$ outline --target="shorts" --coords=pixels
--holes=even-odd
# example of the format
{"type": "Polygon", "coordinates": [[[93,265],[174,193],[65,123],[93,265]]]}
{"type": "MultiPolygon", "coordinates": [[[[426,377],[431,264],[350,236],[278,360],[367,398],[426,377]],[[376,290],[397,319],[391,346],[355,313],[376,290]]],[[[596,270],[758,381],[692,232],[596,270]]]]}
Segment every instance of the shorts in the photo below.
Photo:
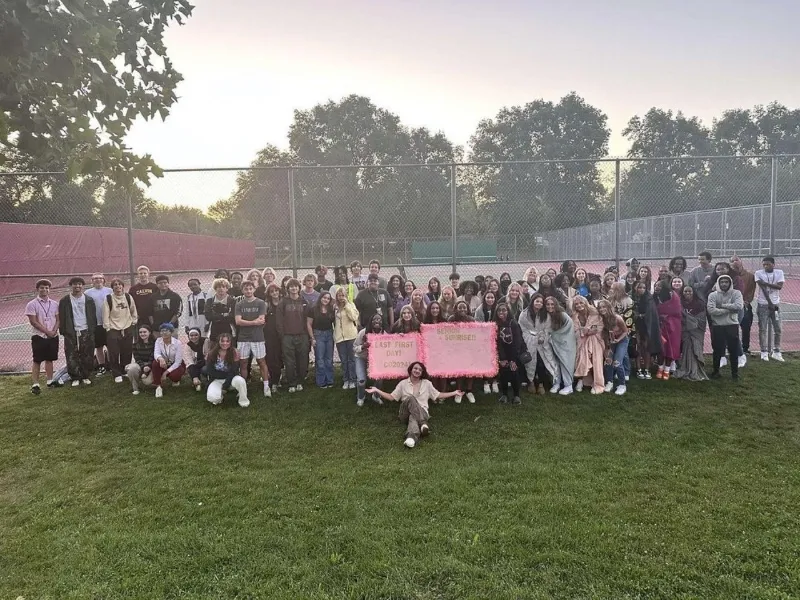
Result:
{"type": "Polygon", "coordinates": [[[31,338],[32,351],[34,363],[39,364],[43,362],[52,362],[58,360],[59,344],[59,337],[46,338],[36,335],[31,338]]]}
{"type": "Polygon", "coordinates": [[[105,347],[107,344],[107,332],[103,326],[96,326],[94,332],[94,345],[95,349],[99,349],[105,347]]]}
{"type": "Polygon", "coordinates": [[[242,360],[249,359],[251,356],[257,360],[264,359],[266,355],[266,349],[265,342],[238,342],[237,349],[242,360]]]}

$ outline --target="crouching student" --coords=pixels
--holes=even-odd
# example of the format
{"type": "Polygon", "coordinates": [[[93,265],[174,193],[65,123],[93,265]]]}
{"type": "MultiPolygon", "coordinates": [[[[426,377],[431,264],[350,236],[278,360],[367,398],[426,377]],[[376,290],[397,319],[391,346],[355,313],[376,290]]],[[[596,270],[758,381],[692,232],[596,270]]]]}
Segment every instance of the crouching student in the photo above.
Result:
{"type": "Polygon", "coordinates": [[[426,436],[429,432],[429,402],[464,395],[460,390],[444,393],[438,391],[431,382],[424,365],[420,362],[414,361],[408,367],[408,378],[401,380],[391,394],[383,391],[376,387],[367,388],[366,392],[376,394],[388,401],[400,401],[399,419],[407,425],[404,444],[408,448],[414,448],[421,436],[426,436]]]}
{"type": "Polygon", "coordinates": [[[206,365],[204,370],[211,381],[207,390],[207,400],[214,405],[220,405],[224,395],[232,386],[238,393],[238,403],[240,407],[248,407],[250,403],[247,394],[246,382],[239,374],[240,367],[238,354],[232,346],[232,335],[223,332],[219,337],[217,343],[206,357],[206,365]]]}
{"type": "Polygon", "coordinates": [[[160,336],[155,342],[154,359],[152,366],[153,383],[156,387],[155,398],[163,398],[162,379],[165,375],[177,388],[186,369],[183,357],[183,343],[177,338],[173,337],[174,327],[171,323],[164,322],[159,328],[160,336]]]}
{"type": "Polygon", "coordinates": [[[152,336],[152,330],[148,325],[142,324],[138,329],[138,337],[134,344],[132,349],[133,357],[133,362],[125,366],[125,371],[131,383],[133,396],[140,394],[140,384],[152,385],[153,379],[151,366],[154,360],[154,351],[155,343],[152,336]]]}
{"type": "Polygon", "coordinates": [[[204,342],[200,329],[195,327],[188,330],[188,335],[189,341],[186,343],[184,351],[184,361],[187,367],[187,370],[192,380],[192,384],[197,392],[201,391],[202,387],[201,380],[202,370],[205,365],[204,342]]]}

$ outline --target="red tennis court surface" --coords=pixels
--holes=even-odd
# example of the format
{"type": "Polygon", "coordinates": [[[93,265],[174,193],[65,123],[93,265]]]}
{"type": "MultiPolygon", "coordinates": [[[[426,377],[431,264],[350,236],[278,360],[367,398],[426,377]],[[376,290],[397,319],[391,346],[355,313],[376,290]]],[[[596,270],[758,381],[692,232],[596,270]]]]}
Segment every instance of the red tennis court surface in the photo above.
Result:
{"type": "MultiPolygon", "coordinates": [[[[31,354],[30,342],[31,328],[24,314],[25,304],[34,297],[33,289],[30,297],[0,300],[0,372],[26,372],[30,370],[31,354]]],[[[800,279],[789,278],[781,292],[783,327],[782,351],[800,351],[800,279]]],[[[529,263],[484,263],[473,265],[459,265],[458,271],[463,279],[470,279],[479,274],[491,274],[497,277],[504,272],[509,272],[514,280],[521,279],[529,263]]],[[[446,285],[451,269],[447,266],[412,265],[405,267],[406,274],[419,286],[427,287],[428,278],[436,276],[446,285]]],[[[210,290],[214,272],[170,274],[172,289],[183,296],[188,294],[187,280],[194,277],[201,280],[203,290],[210,290]]],[[[607,263],[578,263],[592,273],[603,273],[607,263]]],[[[758,325],[754,322],[751,334],[751,350],[758,350],[758,325]]],[[[553,263],[534,263],[540,274],[550,268],[559,269],[560,265],[553,263]]],[[[57,300],[69,291],[65,289],[53,290],[52,297],[57,300]]],[[[386,278],[397,272],[397,268],[387,268],[380,273],[386,278]]],[[[291,274],[289,270],[277,270],[278,279],[291,274]]],[[[309,270],[298,270],[299,279],[309,270]]],[[[752,269],[760,267],[754,262],[748,268],[752,269]]],[[[710,345],[707,338],[706,351],[710,353],[710,345]]],[[[57,363],[57,368],[63,365],[63,358],[57,363]]],[[[650,267],[657,271],[659,266],[654,264],[650,267]]],[[[31,287],[33,288],[36,278],[32,278],[31,287]]],[[[61,352],[63,357],[63,344],[61,352]]]]}

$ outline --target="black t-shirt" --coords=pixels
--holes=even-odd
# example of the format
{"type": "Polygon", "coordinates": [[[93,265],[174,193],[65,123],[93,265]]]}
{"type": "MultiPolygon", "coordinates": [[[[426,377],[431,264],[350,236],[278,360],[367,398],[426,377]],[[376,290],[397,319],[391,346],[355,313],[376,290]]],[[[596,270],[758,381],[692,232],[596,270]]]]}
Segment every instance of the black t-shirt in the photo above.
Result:
{"type": "Polygon", "coordinates": [[[313,306],[309,306],[306,312],[306,317],[312,319],[312,330],[321,330],[325,331],[333,329],[334,317],[334,312],[332,306],[329,309],[327,313],[321,313],[317,314],[313,306]]]}
{"type": "Polygon", "coordinates": [[[379,313],[382,317],[384,330],[389,327],[389,316],[391,309],[389,294],[385,289],[380,288],[374,292],[368,289],[360,291],[356,297],[355,301],[355,305],[359,312],[360,324],[361,328],[367,328],[373,316],[379,313]]]}
{"type": "Polygon", "coordinates": [[[152,314],[154,327],[158,327],[162,324],[171,322],[177,325],[178,318],[182,312],[182,298],[172,290],[168,290],[166,294],[162,295],[159,290],[152,295],[152,302],[153,310],[152,314]]]}
{"type": "Polygon", "coordinates": [[[325,281],[317,284],[314,289],[318,292],[329,291],[333,284],[333,282],[326,280],[325,281]]]}

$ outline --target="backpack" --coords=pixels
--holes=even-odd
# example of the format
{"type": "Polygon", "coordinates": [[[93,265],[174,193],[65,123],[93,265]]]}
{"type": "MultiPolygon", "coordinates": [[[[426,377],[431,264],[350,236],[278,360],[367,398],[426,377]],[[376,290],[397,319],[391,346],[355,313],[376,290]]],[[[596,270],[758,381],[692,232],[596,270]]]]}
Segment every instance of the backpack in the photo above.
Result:
{"type": "MultiPolygon", "coordinates": [[[[126,292],[124,295],[129,306],[129,310],[130,310],[132,315],[133,300],[131,296],[126,292]]],[[[112,298],[113,294],[109,294],[106,296],[106,300],[109,310],[109,311],[113,310],[113,302],[112,298]]]]}

